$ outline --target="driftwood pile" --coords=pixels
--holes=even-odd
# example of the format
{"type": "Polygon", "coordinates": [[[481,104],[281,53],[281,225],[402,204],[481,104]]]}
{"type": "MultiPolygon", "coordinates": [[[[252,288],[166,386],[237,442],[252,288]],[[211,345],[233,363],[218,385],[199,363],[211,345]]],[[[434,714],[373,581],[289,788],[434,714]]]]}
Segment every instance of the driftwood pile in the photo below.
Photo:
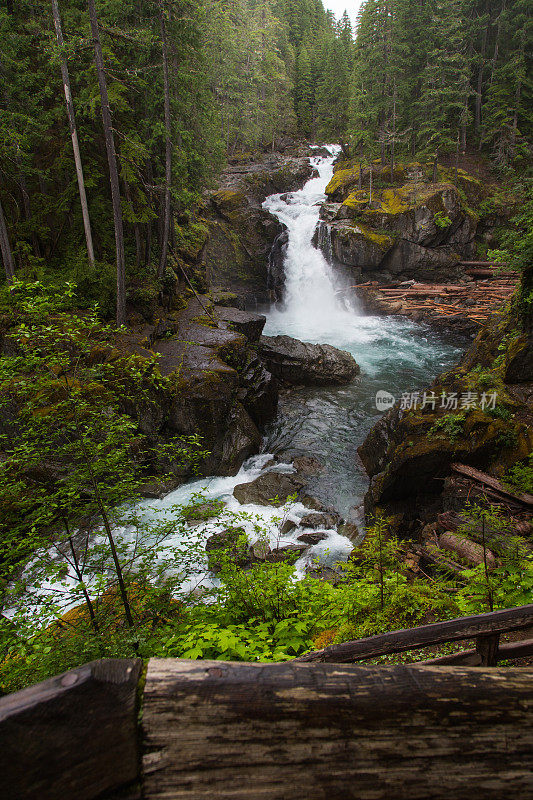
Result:
{"type": "MultiPolygon", "coordinates": [[[[417,283],[415,281],[381,284],[375,281],[363,283],[353,287],[367,311],[388,314],[399,314],[411,317],[417,321],[449,325],[470,332],[475,332],[485,323],[492,313],[509,300],[514,292],[518,282],[518,275],[514,273],[497,273],[492,268],[475,266],[464,270],[471,276],[486,276],[481,280],[470,280],[455,284],[417,283]]],[[[474,264],[483,262],[464,262],[474,264]]]]}
{"type": "Polygon", "coordinates": [[[468,494],[478,499],[482,496],[488,503],[504,512],[508,523],[497,528],[487,520],[474,522],[452,509],[439,514],[436,522],[426,525],[422,532],[422,543],[410,543],[406,563],[415,574],[436,568],[451,574],[458,574],[468,566],[475,566],[485,562],[488,570],[494,569],[498,564],[498,559],[506,554],[510,548],[519,548],[525,553],[533,551],[530,539],[533,529],[531,521],[533,509],[533,495],[512,492],[494,477],[467,465],[456,463],[451,465],[452,474],[468,482],[470,488],[468,494]]]}

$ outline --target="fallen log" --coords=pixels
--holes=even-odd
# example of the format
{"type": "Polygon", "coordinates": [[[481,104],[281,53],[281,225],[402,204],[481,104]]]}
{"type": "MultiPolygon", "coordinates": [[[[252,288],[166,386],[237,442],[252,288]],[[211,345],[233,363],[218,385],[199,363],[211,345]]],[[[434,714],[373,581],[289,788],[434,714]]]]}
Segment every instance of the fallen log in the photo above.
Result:
{"type": "Polygon", "coordinates": [[[421,559],[430,564],[453,575],[459,575],[466,567],[444,555],[436,544],[430,543],[423,546],[412,543],[409,550],[421,559]]]}
{"type": "Polygon", "coordinates": [[[453,471],[466,476],[484,485],[488,486],[499,494],[521,504],[528,506],[533,506],[533,496],[526,493],[513,493],[508,489],[497,479],[472,467],[459,463],[455,463],[450,466],[453,471]]]}
{"type": "Polygon", "coordinates": [[[504,267],[508,264],[498,262],[488,261],[459,261],[458,264],[462,266],[468,266],[491,267],[504,267]]]}
{"type": "Polygon", "coordinates": [[[483,546],[464,537],[459,536],[451,532],[447,531],[439,537],[439,544],[440,548],[449,552],[454,553],[472,565],[475,566],[482,564],[486,561],[487,567],[490,571],[496,567],[496,560],[492,552],[486,548],[484,552],[483,546]]]}

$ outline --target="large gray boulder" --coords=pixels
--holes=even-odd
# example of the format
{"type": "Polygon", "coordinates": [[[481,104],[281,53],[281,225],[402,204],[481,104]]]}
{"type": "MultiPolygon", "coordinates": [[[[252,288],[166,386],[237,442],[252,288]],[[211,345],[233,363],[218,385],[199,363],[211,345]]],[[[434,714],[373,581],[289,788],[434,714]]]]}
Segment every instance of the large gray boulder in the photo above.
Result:
{"type": "Polygon", "coordinates": [[[269,505],[280,506],[284,504],[290,496],[297,495],[305,485],[304,481],[293,474],[287,474],[272,472],[267,472],[251,482],[235,486],[233,494],[240,504],[252,504],[265,506],[269,505]]]}
{"type": "Polygon", "coordinates": [[[329,345],[305,343],[288,336],[278,336],[272,337],[262,336],[259,342],[259,352],[269,371],[277,378],[287,383],[293,384],[316,385],[342,385],[350,382],[359,374],[360,368],[350,354],[329,345]]]}

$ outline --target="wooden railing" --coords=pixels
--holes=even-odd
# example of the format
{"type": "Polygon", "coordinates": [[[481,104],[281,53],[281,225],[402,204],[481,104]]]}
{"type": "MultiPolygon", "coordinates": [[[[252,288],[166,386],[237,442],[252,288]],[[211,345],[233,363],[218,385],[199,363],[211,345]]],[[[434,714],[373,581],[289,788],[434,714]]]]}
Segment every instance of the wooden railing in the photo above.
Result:
{"type": "MultiPolygon", "coordinates": [[[[297,661],[348,663],[375,658],[380,656],[408,651],[433,645],[472,639],[476,639],[476,651],[466,651],[472,665],[494,666],[498,660],[518,658],[533,654],[533,639],[499,648],[499,638],[504,633],[533,627],[533,604],[523,606],[406,629],[334,645],[301,656],[297,661]]],[[[448,655],[445,662],[439,658],[440,663],[465,663],[465,653],[448,655]]]]}
{"type": "MultiPolygon", "coordinates": [[[[312,663],[256,664],[151,658],[144,673],[141,660],[110,660],[91,663],[0,700],[0,796],[10,800],[235,800],[370,800],[378,797],[387,800],[463,800],[482,788],[484,800],[533,797],[531,758],[533,750],[532,691],[533,668],[497,669],[418,665],[384,667],[312,663]]],[[[491,635],[532,625],[533,605],[445,623],[441,633],[454,641],[473,635],[491,635]]],[[[388,634],[395,648],[405,649],[405,630],[388,634]]],[[[428,643],[429,625],[411,632],[416,642],[428,643]]],[[[373,637],[372,653],[384,652],[375,640],[385,637],[373,637]]]]}

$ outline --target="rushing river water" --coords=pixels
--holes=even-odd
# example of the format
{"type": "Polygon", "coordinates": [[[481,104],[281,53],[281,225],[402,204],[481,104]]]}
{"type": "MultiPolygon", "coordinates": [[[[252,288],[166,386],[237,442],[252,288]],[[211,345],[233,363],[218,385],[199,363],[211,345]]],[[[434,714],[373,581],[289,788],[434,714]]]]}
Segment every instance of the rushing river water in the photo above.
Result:
{"type": "Polygon", "coordinates": [[[375,401],[377,390],[385,390],[399,398],[402,392],[420,389],[459,359],[464,344],[438,334],[428,328],[398,317],[365,316],[357,308],[344,281],[336,274],[320,250],[313,247],[312,238],[319,220],[320,205],[326,198],[324,191],[333,173],[333,164],[339,148],[330,145],[331,157],[314,157],[311,162],[320,175],[309,180],[301,191],[268,197],[263,205],[287,227],[289,236],[284,266],[286,278],[284,305],[268,311],[265,335],[287,334],[311,343],[327,343],[351,353],[361,367],[361,376],[348,386],[331,388],[307,388],[283,397],[278,417],[266,432],[264,449],[272,452],[285,451],[315,454],[326,468],[313,488],[316,495],[345,514],[360,503],[369,482],[356,451],[370,429],[380,416],[375,401]]]}
{"type": "MultiPolygon", "coordinates": [[[[221,498],[226,504],[226,517],[199,525],[192,530],[179,524],[166,544],[186,554],[191,537],[200,543],[205,542],[210,535],[238,521],[252,542],[258,538],[260,528],[267,535],[272,546],[295,543],[302,530],[298,528],[283,537],[279,532],[280,516],[285,513],[297,523],[307,510],[299,503],[285,509],[239,504],[232,494],[236,484],[252,481],[266,470],[294,472],[290,462],[295,454],[314,454],[326,468],[310,486],[311,493],[348,517],[359,519],[353,509],[361,503],[368,481],[357,455],[357,448],[380,416],[375,403],[376,391],[385,390],[398,397],[402,391],[420,389],[457,360],[464,344],[401,318],[368,316],[361,313],[349,298],[350,293],[312,240],[338,148],[331,146],[331,156],[313,158],[312,163],[320,175],[309,180],[301,191],[268,197],[263,205],[287,227],[289,236],[285,261],[286,291],[284,306],[268,310],[265,335],[287,334],[312,343],[328,343],[351,353],[361,367],[361,375],[350,385],[332,388],[307,388],[282,394],[279,416],[268,427],[264,440],[263,453],[248,460],[236,476],[205,478],[184,485],[162,499],[145,500],[134,508],[141,530],[149,523],[175,518],[176,506],[187,504],[198,492],[207,498],[221,498]],[[272,465],[271,453],[281,454],[280,463],[272,465]]],[[[348,555],[354,545],[332,529],[324,541],[309,548],[295,566],[301,577],[310,562],[332,564],[348,555]]],[[[64,608],[77,603],[69,595],[69,586],[77,586],[73,575],[68,574],[59,582],[53,579],[41,585],[41,596],[53,595],[64,608]]],[[[212,583],[205,557],[196,566],[185,583],[191,587],[212,583]]],[[[117,521],[116,537],[135,548],[135,527],[117,521]]],[[[91,587],[92,579],[87,575],[87,584],[91,587]]]]}

